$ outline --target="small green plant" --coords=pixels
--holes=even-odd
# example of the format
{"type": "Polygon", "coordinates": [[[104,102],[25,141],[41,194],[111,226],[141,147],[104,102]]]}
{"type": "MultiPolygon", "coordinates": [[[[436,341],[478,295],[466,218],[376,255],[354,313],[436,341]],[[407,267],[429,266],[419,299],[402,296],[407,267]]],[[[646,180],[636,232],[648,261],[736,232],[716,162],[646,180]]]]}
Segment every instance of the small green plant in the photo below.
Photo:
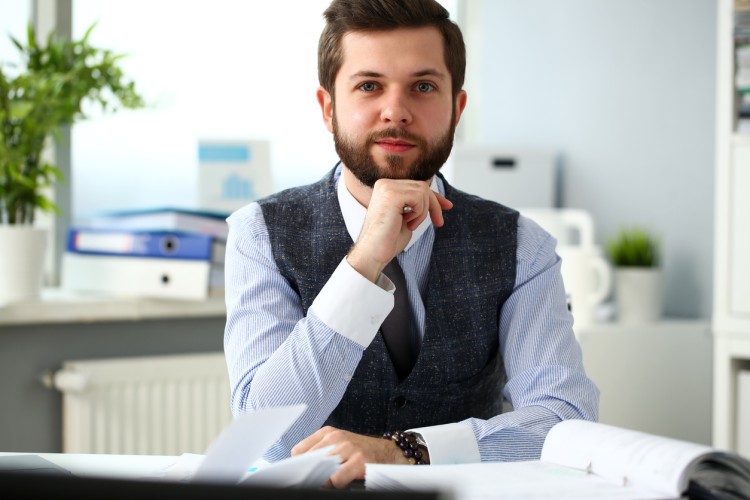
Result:
{"type": "Polygon", "coordinates": [[[645,229],[636,227],[620,230],[617,236],[608,242],[607,247],[607,252],[612,264],[616,267],[655,267],[659,265],[660,261],[660,251],[659,244],[655,238],[645,229]]]}
{"type": "Polygon", "coordinates": [[[126,79],[119,65],[121,56],[92,46],[88,41],[93,25],[89,28],[81,40],[67,40],[50,33],[45,44],[38,44],[34,28],[29,24],[26,45],[11,37],[13,43],[21,53],[25,69],[15,68],[8,64],[0,64],[0,224],[33,224],[35,208],[56,213],[59,209],[46,195],[46,189],[62,180],[61,170],[44,160],[42,154],[48,139],[59,137],[59,128],[85,118],[81,105],[89,101],[107,111],[115,111],[118,107],[131,108],[143,107],[143,101],[136,91],[133,82],[126,79]]]}

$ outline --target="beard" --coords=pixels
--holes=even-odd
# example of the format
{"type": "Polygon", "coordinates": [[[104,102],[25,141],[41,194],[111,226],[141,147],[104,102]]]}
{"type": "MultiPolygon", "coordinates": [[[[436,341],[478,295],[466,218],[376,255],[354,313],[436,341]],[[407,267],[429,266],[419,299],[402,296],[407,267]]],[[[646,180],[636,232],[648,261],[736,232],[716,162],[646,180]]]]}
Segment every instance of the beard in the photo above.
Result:
{"type": "Polygon", "coordinates": [[[392,128],[368,134],[363,143],[358,143],[343,135],[339,129],[335,114],[333,118],[333,130],[335,149],[344,165],[350,170],[361,183],[369,187],[373,187],[376,181],[382,178],[395,179],[405,179],[427,181],[437,174],[449,156],[452,149],[455,130],[455,108],[447,132],[431,143],[425,139],[400,128],[392,128]],[[419,149],[420,153],[410,166],[401,155],[393,154],[387,154],[385,158],[386,165],[378,165],[370,151],[372,146],[379,140],[386,138],[396,138],[411,142],[419,149]]]}

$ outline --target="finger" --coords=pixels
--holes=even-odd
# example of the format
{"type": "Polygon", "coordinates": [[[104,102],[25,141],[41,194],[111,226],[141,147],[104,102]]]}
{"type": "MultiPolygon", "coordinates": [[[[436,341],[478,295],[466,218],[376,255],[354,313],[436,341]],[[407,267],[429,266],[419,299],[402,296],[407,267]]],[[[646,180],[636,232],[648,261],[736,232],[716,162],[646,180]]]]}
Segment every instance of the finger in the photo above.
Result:
{"type": "Polygon", "coordinates": [[[405,217],[406,226],[410,231],[414,231],[424,220],[429,215],[430,201],[433,192],[426,183],[420,182],[420,188],[418,191],[418,199],[412,203],[413,211],[409,214],[411,217],[405,217]]]}
{"type": "Polygon", "coordinates": [[[333,486],[338,489],[345,488],[351,484],[353,480],[364,479],[365,473],[365,463],[364,456],[360,453],[355,453],[340,467],[336,473],[329,478],[329,480],[333,486]]]}
{"type": "Polygon", "coordinates": [[[440,227],[444,225],[444,221],[442,211],[444,206],[448,209],[452,208],[452,203],[441,195],[440,194],[430,190],[425,196],[424,207],[426,207],[427,211],[419,210],[415,210],[416,216],[407,223],[407,228],[412,231],[418,227],[427,216],[429,216],[433,225],[440,227]]]}
{"type": "Polygon", "coordinates": [[[415,209],[411,212],[403,216],[404,223],[406,223],[410,230],[414,230],[412,226],[417,227],[426,216],[422,212],[415,209]],[[414,224],[410,224],[415,221],[417,222],[414,224]]]}
{"type": "Polygon", "coordinates": [[[309,452],[325,448],[332,445],[337,445],[328,455],[338,455],[345,458],[353,453],[353,445],[351,439],[353,434],[336,428],[330,428],[330,431],[323,436],[307,450],[309,452]]]}
{"type": "Polygon", "coordinates": [[[295,445],[291,450],[291,456],[295,456],[303,454],[307,452],[317,441],[313,440],[313,436],[309,436],[295,445]]]}
{"type": "Polygon", "coordinates": [[[442,209],[444,210],[448,210],[452,209],[454,205],[453,203],[438,192],[434,192],[437,197],[438,200],[442,209]]]}
{"type": "Polygon", "coordinates": [[[431,190],[431,194],[429,202],[429,212],[432,222],[436,227],[440,227],[444,225],[443,210],[450,210],[453,206],[452,202],[439,193],[433,192],[431,190]]]}
{"type": "Polygon", "coordinates": [[[292,448],[291,453],[292,456],[300,455],[309,451],[328,435],[331,431],[332,428],[328,427],[323,427],[317,431],[301,441],[292,448]]]}
{"type": "Polygon", "coordinates": [[[410,230],[408,231],[413,231],[417,229],[422,222],[426,217],[426,214],[421,214],[413,220],[407,222],[406,227],[410,230]]]}

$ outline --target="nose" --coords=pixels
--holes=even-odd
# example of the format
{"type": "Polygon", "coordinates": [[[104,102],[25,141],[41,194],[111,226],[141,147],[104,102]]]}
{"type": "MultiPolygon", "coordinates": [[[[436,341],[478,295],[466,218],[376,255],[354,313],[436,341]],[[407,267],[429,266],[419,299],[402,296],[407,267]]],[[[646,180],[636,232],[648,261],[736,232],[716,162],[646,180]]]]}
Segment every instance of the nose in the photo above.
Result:
{"type": "Polygon", "coordinates": [[[404,96],[402,91],[398,90],[394,90],[385,96],[385,98],[381,112],[381,120],[390,124],[407,125],[412,122],[413,117],[408,105],[406,96],[404,96]]]}

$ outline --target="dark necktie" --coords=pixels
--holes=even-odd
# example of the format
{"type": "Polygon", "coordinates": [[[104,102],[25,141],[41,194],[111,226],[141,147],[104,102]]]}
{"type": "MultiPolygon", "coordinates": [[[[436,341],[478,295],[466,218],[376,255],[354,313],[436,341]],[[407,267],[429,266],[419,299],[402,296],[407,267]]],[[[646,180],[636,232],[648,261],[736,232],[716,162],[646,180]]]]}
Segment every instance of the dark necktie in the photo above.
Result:
{"type": "Polygon", "coordinates": [[[394,258],[386,267],[383,272],[395,284],[394,307],[381,326],[382,335],[400,380],[404,380],[412,369],[417,356],[412,344],[412,336],[410,306],[407,292],[405,276],[396,258],[394,258]]]}

